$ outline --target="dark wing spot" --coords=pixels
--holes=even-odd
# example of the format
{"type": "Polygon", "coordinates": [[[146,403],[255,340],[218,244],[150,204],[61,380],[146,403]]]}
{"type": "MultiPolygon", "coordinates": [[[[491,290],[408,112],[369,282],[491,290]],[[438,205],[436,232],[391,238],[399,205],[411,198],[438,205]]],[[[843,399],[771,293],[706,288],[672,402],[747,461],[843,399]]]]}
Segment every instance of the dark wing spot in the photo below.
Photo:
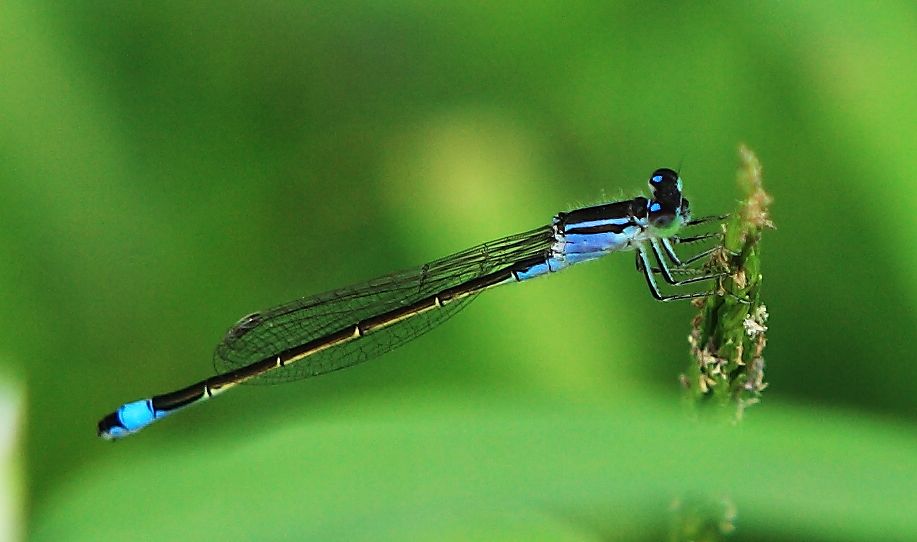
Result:
{"type": "Polygon", "coordinates": [[[233,327],[229,329],[224,340],[237,340],[256,327],[263,321],[261,313],[252,313],[239,320],[233,327]]]}

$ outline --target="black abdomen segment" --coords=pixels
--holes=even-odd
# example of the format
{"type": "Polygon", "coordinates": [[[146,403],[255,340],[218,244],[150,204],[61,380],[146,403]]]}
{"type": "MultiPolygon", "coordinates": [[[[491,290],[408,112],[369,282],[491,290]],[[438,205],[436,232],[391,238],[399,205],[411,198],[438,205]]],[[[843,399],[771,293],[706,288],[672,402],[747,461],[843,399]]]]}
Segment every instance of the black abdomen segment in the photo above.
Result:
{"type": "Polygon", "coordinates": [[[318,352],[350,341],[357,340],[364,336],[425,312],[439,308],[449,303],[504,283],[519,280],[515,274],[547,261],[546,255],[519,262],[500,270],[476,278],[421,299],[415,302],[366,319],[341,329],[235,370],[209,378],[176,391],[152,397],[153,408],[157,411],[168,412],[211,397],[229,388],[261,375],[273,369],[295,363],[318,352]]]}

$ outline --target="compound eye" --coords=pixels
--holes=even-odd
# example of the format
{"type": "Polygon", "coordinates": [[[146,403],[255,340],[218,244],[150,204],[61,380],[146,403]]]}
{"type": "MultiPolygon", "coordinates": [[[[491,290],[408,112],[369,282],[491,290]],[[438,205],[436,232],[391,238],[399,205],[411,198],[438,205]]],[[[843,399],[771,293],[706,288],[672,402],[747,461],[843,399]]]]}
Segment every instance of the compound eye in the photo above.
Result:
{"type": "Polygon", "coordinates": [[[678,180],[678,174],[673,170],[666,168],[661,168],[654,171],[649,180],[649,184],[654,190],[662,187],[666,185],[675,185],[678,180]]]}
{"type": "Polygon", "coordinates": [[[671,225],[675,218],[675,213],[673,213],[671,209],[664,209],[662,205],[658,202],[654,201],[649,206],[649,218],[652,225],[658,228],[665,228],[671,225]]]}

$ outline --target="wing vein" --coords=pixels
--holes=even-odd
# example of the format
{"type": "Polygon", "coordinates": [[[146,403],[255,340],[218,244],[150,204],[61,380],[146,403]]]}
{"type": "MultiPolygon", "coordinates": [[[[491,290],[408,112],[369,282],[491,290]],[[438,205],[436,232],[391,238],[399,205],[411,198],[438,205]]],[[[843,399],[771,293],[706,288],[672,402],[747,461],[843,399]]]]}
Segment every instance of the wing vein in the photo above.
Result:
{"type": "MultiPolygon", "coordinates": [[[[225,336],[214,352],[213,363],[217,372],[222,374],[259,361],[317,338],[339,331],[371,317],[411,304],[447,289],[529,258],[547,254],[554,240],[552,226],[542,227],[482,244],[423,265],[343,288],[296,300],[247,316],[227,331],[225,336]]],[[[272,370],[250,381],[254,383],[277,383],[305,378],[349,367],[390,351],[419,336],[456,314],[473,299],[473,295],[411,317],[358,338],[323,350],[295,363],[272,370]]]]}

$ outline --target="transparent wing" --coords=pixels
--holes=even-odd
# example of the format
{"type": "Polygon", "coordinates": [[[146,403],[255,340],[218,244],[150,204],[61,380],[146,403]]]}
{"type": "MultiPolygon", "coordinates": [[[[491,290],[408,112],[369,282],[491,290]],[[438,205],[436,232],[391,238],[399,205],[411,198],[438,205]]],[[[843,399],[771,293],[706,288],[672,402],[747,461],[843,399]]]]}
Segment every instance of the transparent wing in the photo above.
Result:
{"type": "MultiPolygon", "coordinates": [[[[384,276],[364,283],[297,300],[247,316],[230,328],[214,353],[213,364],[217,372],[222,374],[278,354],[283,351],[349,327],[363,320],[415,302],[452,287],[526,259],[547,254],[554,240],[552,226],[545,226],[531,231],[488,242],[419,267],[384,276]]],[[[321,351],[286,367],[275,369],[249,382],[255,383],[278,383],[315,376],[357,364],[392,350],[433,328],[461,310],[475,296],[471,296],[447,304],[441,308],[411,317],[357,339],[321,351]]]]}

